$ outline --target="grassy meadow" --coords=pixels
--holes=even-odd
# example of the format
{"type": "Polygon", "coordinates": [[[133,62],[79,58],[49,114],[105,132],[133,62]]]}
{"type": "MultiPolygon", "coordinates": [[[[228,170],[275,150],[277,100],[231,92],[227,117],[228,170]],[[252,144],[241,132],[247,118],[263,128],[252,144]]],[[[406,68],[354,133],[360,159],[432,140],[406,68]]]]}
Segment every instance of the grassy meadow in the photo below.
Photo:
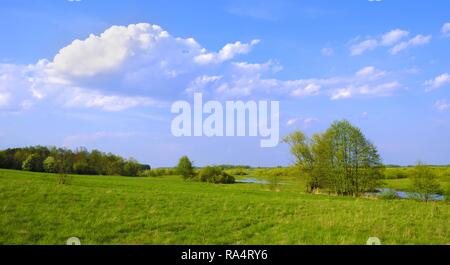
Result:
{"type": "MultiPolygon", "coordinates": [[[[377,236],[383,244],[450,244],[450,205],[446,202],[420,202],[412,200],[390,200],[305,194],[303,180],[281,175],[277,189],[270,185],[237,183],[229,185],[222,185],[184,181],[178,176],[150,177],[96,176],[73,175],[70,185],[58,185],[58,175],[9,170],[0,170],[0,244],[65,244],[68,237],[79,237],[83,244],[364,244],[369,237],[377,236]]],[[[408,178],[386,179],[384,185],[399,188],[408,187],[408,178]]],[[[249,175],[235,176],[239,179],[255,177],[264,180],[263,172],[252,170],[249,175]]],[[[448,184],[449,178],[444,175],[439,179],[448,184]]]]}

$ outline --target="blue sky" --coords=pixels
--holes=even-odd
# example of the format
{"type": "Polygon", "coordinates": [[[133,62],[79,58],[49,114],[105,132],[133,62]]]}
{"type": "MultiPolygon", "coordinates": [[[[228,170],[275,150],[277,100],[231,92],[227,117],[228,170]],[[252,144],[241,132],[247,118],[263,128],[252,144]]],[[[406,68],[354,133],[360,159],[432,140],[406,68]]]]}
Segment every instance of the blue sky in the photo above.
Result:
{"type": "Polygon", "coordinates": [[[260,149],[259,138],[241,137],[194,138],[186,137],[177,138],[171,135],[170,124],[174,116],[170,111],[170,104],[176,100],[191,100],[191,91],[202,91],[207,98],[221,100],[280,100],[280,135],[300,129],[310,134],[325,130],[333,120],[346,118],[362,129],[367,136],[379,149],[385,163],[412,164],[419,159],[431,164],[450,164],[450,4],[446,1],[367,0],[299,1],[113,1],[87,0],[15,1],[1,0],[0,25],[2,36],[0,47],[0,148],[34,145],[50,145],[94,148],[134,158],[154,166],[172,166],[182,154],[190,156],[197,165],[230,163],[263,166],[287,165],[292,162],[287,146],[260,149]]]}

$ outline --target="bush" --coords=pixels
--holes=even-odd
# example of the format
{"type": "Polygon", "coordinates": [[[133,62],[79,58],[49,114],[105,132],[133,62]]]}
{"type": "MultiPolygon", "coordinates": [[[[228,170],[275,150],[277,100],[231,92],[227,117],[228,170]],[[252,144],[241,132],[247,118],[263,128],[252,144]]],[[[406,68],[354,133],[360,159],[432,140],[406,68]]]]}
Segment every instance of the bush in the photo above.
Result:
{"type": "Polygon", "coordinates": [[[142,172],[142,176],[149,177],[155,177],[168,176],[175,175],[177,174],[177,170],[172,168],[157,168],[159,169],[155,169],[147,170],[142,172]]]}
{"type": "Polygon", "coordinates": [[[70,185],[72,182],[72,176],[67,174],[66,174],[63,173],[58,175],[58,184],[63,185],[70,185]]]}
{"type": "Polygon", "coordinates": [[[248,175],[248,173],[244,168],[240,167],[236,168],[227,170],[227,174],[228,173],[231,175],[241,176],[248,175]]]}
{"type": "Polygon", "coordinates": [[[413,184],[413,190],[416,192],[419,199],[425,201],[429,201],[433,194],[439,193],[441,192],[441,188],[436,175],[434,171],[429,167],[420,162],[414,167],[414,175],[412,180],[413,184]]]}
{"type": "Polygon", "coordinates": [[[396,199],[400,199],[400,196],[393,190],[386,190],[388,191],[385,191],[381,194],[380,198],[388,200],[396,199]]]}
{"type": "Polygon", "coordinates": [[[198,175],[198,179],[203,182],[213,183],[218,184],[228,184],[235,183],[235,178],[232,176],[223,171],[223,169],[219,167],[213,167],[209,166],[200,170],[198,175]]]}
{"type": "Polygon", "coordinates": [[[130,160],[125,163],[123,170],[123,175],[126,176],[138,176],[141,169],[141,165],[137,162],[133,160],[130,160]]]}
{"type": "Polygon", "coordinates": [[[177,166],[177,173],[181,175],[185,180],[191,179],[195,177],[194,169],[191,160],[186,156],[182,156],[184,157],[181,157],[177,166]]]}

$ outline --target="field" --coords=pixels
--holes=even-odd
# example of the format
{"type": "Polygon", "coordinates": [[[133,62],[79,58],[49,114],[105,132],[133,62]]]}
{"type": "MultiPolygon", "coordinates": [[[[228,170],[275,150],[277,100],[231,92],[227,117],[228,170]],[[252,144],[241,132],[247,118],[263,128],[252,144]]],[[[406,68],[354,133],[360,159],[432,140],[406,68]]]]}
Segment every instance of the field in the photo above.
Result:
{"type": "Polygon", "coordinates": [[[69,237],[79,237],[83,244],[364,244],[369,237],[378,237],[383,244],[450,244],[450,205],[446,202],[419,202],[412,200],[389,200],[304,194],[301,181],[286,178],[280,189],[270,189],[271,185],[246,184],[218,185],[194,182],[186,182],[177,176],[139,178],[112,176],[89,176],[73,175],[70,185],[58,184],[58,175],[8,170],[0,170],[0,244],[64,244],[69,237]]]}

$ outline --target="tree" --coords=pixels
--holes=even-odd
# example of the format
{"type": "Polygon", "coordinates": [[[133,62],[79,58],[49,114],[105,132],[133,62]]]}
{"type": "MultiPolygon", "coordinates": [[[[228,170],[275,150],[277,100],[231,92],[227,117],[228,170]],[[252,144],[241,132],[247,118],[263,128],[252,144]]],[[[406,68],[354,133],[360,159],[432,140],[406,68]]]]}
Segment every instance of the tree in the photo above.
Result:
{"type": "Polygon", "coordinates": [[[436,175],[434,171],[423,163],[418,161],[414,169],[414,174],[412,178],[412,184],[414,192],[416,193],[418,198],[425,201],[429,201],[432,197],[432,195],[440,192],[441,188],[436,175]]]}
{"type": "Polygon", "coordinates": [[[123,175],[126,176],[138,176],[139,173],[141,169],[141,165],[136,161],[134,160],[129,160],[131,161],[127,161],[124,166],[124,170],[123,175]]]}
{"type": "Polygon", "coordinates": [[[50,156],[46,158],[43,163],[44,171],[50,173],[56,173],[57,171],[57,166],[55,158],[51,156],[50,156]]]}
{"type": "Polygon", "coordinates": [[[359,128],[355,127],[345,120],[334,122],[326,132],[324,136],[329,147],[329,154],[328,161],[330,170],[331,168],[329,183],[331,189],[335,192],[342,195],[356,195],[375,189],[382,177],[382,172],[383,168],[381,159],[375,146],[369,141],[365,137],[359,128]]]}
{"type": "Polygon", "coordinates": [[[182,176],[185,180],[192,179],[195,175],[193,166],[191,160],[186,156],[182,156],[184,157],[181,157],[177,166],[177,170],[178,174],[182,175],[182,176]]]}
{"type": "Polygon", "coordinates": [[[37,154],[30,154],[25,160],[22,165],[22,169],[26,171],[41,172],[43,171],[42,160],[37,154]]]}
{"type": "Polygon", "coordinates": [[[316,134],[309,138],[303,133],[299,131],[293,133],[284,138],[284,142],[289,143],[291,152],[295,156],[296,164],[307,175],[307,187],[308,191],[312,192],[320,188],[326,188],[340,195],[357,195],[375,188],[382,176],[382,165],[380,157],[374,145],[367,140],[359,129],[353,126],[348,121],[344,120],[338,122],[334,122],[328,130],[322,134],[316,134]]]}

